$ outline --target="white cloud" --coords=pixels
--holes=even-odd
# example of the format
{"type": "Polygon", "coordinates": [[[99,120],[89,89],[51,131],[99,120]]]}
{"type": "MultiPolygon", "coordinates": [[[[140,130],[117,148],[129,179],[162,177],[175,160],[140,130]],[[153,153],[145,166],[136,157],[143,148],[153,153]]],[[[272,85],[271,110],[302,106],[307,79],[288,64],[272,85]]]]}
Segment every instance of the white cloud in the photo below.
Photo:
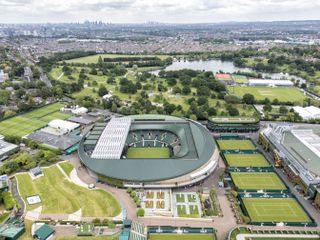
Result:
{"type": "Polygon", "coordinates": [[[195,22],[213,22],[236,21],[271,20],[315,19],[319,18],[320,6],[320,0],[315,0],[311,1],[307,0],[53,0],[0,0],[0,5],[1,11],[0,18],[0,22],[62,22],[92,20],[100,20],[110,22],[142,22],[149,21],[172,22],[186,23],[195,22]]]}

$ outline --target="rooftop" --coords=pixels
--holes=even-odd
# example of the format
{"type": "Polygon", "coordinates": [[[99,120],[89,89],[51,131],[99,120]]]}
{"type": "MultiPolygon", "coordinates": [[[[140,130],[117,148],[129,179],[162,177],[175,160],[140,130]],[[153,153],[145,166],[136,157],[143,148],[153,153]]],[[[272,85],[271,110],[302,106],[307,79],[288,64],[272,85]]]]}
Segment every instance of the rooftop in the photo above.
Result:
{"type": "Polygon", "coordinates": [[[312,173],[320,177],[320,136],[311,129],[295,129],[291,131],[287,131],[284,133],[283,142],[284,147],[297,159],[298,159],[301,164],[312,173]]]}

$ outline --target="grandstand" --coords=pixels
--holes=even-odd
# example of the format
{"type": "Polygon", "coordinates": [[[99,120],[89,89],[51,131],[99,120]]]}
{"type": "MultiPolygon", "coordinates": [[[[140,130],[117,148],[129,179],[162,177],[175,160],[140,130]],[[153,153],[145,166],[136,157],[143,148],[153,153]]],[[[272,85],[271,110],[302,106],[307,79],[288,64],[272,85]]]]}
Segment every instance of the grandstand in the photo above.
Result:
{"type": "Polygon", "coordinates": [[[118,118],[113,118],[108,122],[102,122],[96,123],[89,133],[83,138],[79,145],[78,153],[81,160],[96,177],[103,181],[113,179],[119,184],[126,187],[137,187],[146,186],[155,188],[164,187],[179,187],[195,183],[205,178],[210,175],[217,165],[218,153],[213,139],[209,132],[199,123],[189,120],[169,116],[157,115],[135,115],[131,116],[118,118]]]}

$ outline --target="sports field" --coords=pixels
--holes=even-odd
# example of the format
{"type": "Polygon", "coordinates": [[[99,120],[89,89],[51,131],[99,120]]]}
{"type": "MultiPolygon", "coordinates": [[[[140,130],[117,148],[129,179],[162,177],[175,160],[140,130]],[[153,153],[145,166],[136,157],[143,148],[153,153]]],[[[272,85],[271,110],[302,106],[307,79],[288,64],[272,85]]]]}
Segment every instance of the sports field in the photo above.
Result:
{"type": "Polygon", "coordinates": [[[25,173],[16,175],[18,181],[19,191],[24,200],[26,201],[26,197],[36,195],[40,196],[42,203],[33,205],[27,205],[27,211],[42,206],[42,213],[55,214],[68,214],[73,213],[81,209],[82,211],[82,216],[103,217],[109,217],[118,215],[121,211],[120,206],[116,199],[109,193],[102,190],[90,190],[86,188],[78,186],[73,183],[68,181],[56,165],[49,168],[43,168],[44,176],[32,181],[28,173],[25,173]]]}
{"type": "Polygon", "coordinates": [[[248,78],[246,76],[242,75],[233,74],[232,76],[233,80],[237,83],[244,83],[248,82],[248,78]]]}
{"type": "Polygon", "coordinates": [[[48,105],[32,111],[0,122],[0,134],[16,136],[21,137],[31,133],[36,130],[45,126],[53,119],[65,119],[71,116],[70,114],[59,112],[59,110],[65,105],[61,103],[53,103],[55,104],[48,105]]]}
{"type": "Polygon", "coordinates": [[[150,240],[213,240],[216,238],[211,234],[178,234],[180,235],[174,234],[150,234],[149,239],[150,240]]]}
{"type": "Polygon", "coordinates": [[[266,98],[267,98],[272,101],[272,100],[277,99],[280,101],[289,102],[302,102],[306,97],[303,93],[296,88],[292,87],[280,87],[276,88],[268,87],[243,86],[242,86],[235,86],[233,91],[233,87],[230,87],[229,90],[230,94],[235,95],[241,97],[245,94],[250,94],[254,95],[256,100],[262,100],[266,98]]]}
{"type": "Polygon", "coordinates": [[[244,198],[243,202],[247,211],[252,222],[300,222],[298,223],[305,222],[312,222],[308,216],[299,204],[294,198],[244,198]]]}
{"type": "Polygon", "coordinates": [[[261,173],[259,172],[255,173],[241,172],[232,172],[231,175],[233,181],[236,187],[242,190],[284,190],[287,188],[286,187],[279,177],[278,177],[276,173],[272,172],[265,172],[261,173]]]}
{"type": "Polygon", "coordinates": [[[127,154],[127,158],[169,158],[170,156],[170,150],[167,148],[129,148],[127,154]]]}
{"type": "Polygon", "coordinates": [[[265,167],[270,166],[266,159],[265,158],[262,154],[224,154],[225,158],[227,162],[230,167],[265,167]]]}
{"type": "Polygon", "coordinates": [[[219,146],[220,150],[255,150],[256,148],[254,144],[249,140],[217,140],[217,142],[219,146]]]}

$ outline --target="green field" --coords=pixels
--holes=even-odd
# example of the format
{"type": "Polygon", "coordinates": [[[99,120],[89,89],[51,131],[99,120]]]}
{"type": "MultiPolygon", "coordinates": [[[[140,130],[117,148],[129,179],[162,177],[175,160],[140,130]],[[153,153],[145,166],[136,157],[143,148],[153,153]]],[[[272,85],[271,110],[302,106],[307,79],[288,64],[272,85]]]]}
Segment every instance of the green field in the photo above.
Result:
{"type": "Polygon", "coordinates": [[[244,198],[243,202],[247,211],[252,222],[299,222],[297,223],[306,222],[312,222],[308,216],[299,204],[294,198],[244,198]]]}
{"type": "Polygon", "coordinates": [[[248,78],[246,76],[242,75],[233,74],[232,76],[233,80],[237,83],[244,83],[248,82],[248,78]]]}
{"type": "Polygon", "coordinates": [[[150,234],[149,239],[150,240],[213,240],[216,238],[211,234],[173,234],[150,234]]]}
{"type": "Polygon", "coordinates": [[[68,176],[70,176],[70,174],[73,169],[73,165],[71,163],[67,162],[63,162],[58,164],[60,165],[60,166],[66,174],[68,176]]]}
{"type": "Polygon", "coordinates": [[[127,58],[134,57],[151,57],[156,56],[163,60],[164,59],[170,56],[166,55],[137,55],[119,54],[98,54],[96,55],[95,55],[84,57],[73,59],[67,60],[64,62],[69,63],[83,63],[87,64],[94,63],[98,63],[98,60],[101,55],[102,58],[110,58],[125,57],[129,57],[127,58]]]}
{"type": "Polygon", "coordinates": [[[194,205],[188,205],[190,206],[182,205],[178,205],[176,206],[177,208],[177,212],[179,217],[190,218],[198,218],[200,217],[199,212],[198,206],[194,205]],[[189,209],[189,214],[187,214],[187,206],[189,209]]]}
{"type": "Polygon", "coordinates": [[[176,202],[180,203],[184,203],[185,201],[185,195],[183,194],[176,194],[176,202]]]}
{"type": "Polygon", "coordinates": [[[170,150],[167,148],[135,148],[131,147],[133,148],[129,148],[127,154],[127,158],[169,158],[170,156],[170,150]]]}
{"type": "Polygon", "coordinates": [[[43,169],[44,176],[32,181],[29,174],[25,173],[16,175],[19,187],[19,191],[24,200],[26,201],[26,197],[36,195],[40,195],[42,203],[34,205],[27,205],[27,211],[38,207],[42,205],[42,213],[55,214],[69,214],[77,211],[81,208],[82,212],[82,216],[103,217],[116,216],[121,212],[119,204],[115,198],[111,194],[101,190],[91,190],[81,187],[70,182],[66,179],[60,170],[55,166],[43,169]]]}
{"type": "Polygon", "coordinates": [[[61,103],[53,103],[55,104],[48,105],[32,111],[0,122],[0,133],[4,135],[11,135],[21,137],[31,133],[36,130],[40,128],[45,127],[51,120],[56,119],[65,119],[71,116],[70,114],[59,112],[60,108],[61,108],[65,105],[61,103]]]}
{"type": "Polygon", "coordinates": [[[220,150],[255,150],[256,148],[254,144],[253,144],[251,140],[217,140],[217,142],[219,146],[220,150]]]}
{"type": "Polygon", "coordinates": [[[284,190],[287,188],[286,187],[279,177],[278,177],[276,173],[272,172],[265,172],[261,173],[259,172],[255,173],[241,172],[231,172],[231,177],[236,187],[242,190],[284,190]]]}
{"type": "Polygon", "coordinates": [[[224,154],[225,158],[227,162],[230,167],[265,167],[270,166],[266,159],[265,158],[262,154],[224,154]]]}
{"type": "Polygon", "coordinates": [[[284,88],[259,87],[249,86],[235,86],[234,88],[232,87],[229,88],[229,92],[231,95],[235,95],[241,97],[245,94],[250,94],[254,95],[256,100],[262,100],[266,98],[267,98],[272,101],[272,100],[277,99],[280,101],[285,102],[291,102],[302,103],[302,102],[306,97],[303,93],[296,88],[292,87],[284,88]]]}

